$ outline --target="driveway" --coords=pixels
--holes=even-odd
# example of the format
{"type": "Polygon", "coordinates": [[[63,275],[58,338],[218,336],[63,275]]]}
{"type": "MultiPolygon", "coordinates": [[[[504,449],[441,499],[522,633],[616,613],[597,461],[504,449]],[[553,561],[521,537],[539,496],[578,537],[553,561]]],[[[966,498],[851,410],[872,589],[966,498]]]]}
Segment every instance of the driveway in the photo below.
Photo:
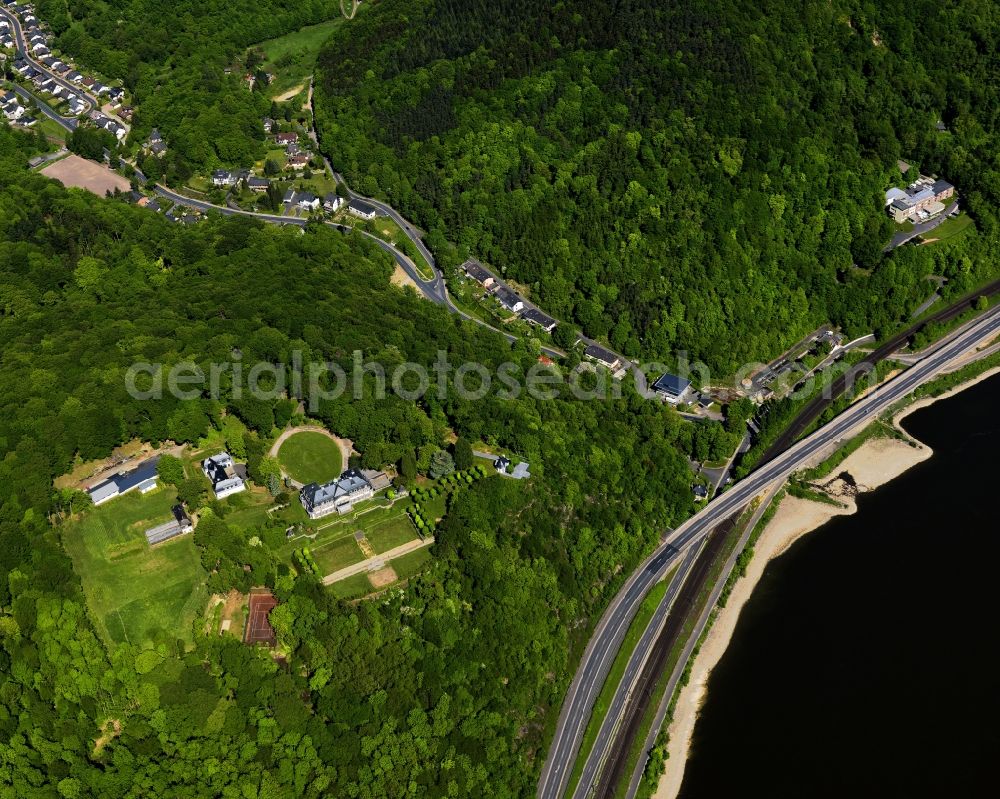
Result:
{"type": "Polygon", "coordinates": [[[901,231],[894,234],[888,245],[883,250],[887,252],[915,238],[933,230],[948,218],[958,209],[958,202],[954,201],[936,218],[927,222],[914,225],[913,229],[909,231],[901,231]]]}

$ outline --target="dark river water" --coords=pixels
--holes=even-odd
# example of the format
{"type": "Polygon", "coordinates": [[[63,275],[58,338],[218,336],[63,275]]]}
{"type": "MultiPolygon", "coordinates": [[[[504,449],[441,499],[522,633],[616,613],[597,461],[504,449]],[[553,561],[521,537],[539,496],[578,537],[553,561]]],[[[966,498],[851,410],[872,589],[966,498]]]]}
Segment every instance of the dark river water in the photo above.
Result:
{"type": "Polygon", "coordinates": [[[1000,489],[1000,375],[908,417],[902,426],[936,451],[933,457],[873,493],[861,496],[857,515],[837,518],[803,538],[770,565],[742,613],[729,648],[710,678],[706,703],[697,725],[681,792],[683,799],[734,797],[911,797],[1000,797],[1000,489]]]}

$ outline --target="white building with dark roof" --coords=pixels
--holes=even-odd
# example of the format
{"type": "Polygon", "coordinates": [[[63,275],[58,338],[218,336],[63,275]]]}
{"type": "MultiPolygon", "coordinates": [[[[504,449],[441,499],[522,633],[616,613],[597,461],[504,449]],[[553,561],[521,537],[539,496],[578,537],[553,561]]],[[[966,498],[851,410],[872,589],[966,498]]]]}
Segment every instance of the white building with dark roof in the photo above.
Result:
{"type": "Polygon", "coordinates": [[[202,471],[212,484],[216,499],[222,499],[233,494],[246,490],[245,479],[245,466],[235,463],[229,453],[223,452],[202,460],[202,471]]]}
{"type": "Polygon", "coordinates": [[[377,215],[377,208],[366,202],[356,199],[351,199],[348,204],[347,208],[348,212],[355,216],[359,217],[366,220],[373,220],[377,215]]]}
{"type": "Polygon", "coordinates": [[[312,483],[303,487],[300,492],[300,501],[311,519],[316,519],[335,513],[342,514],[349,512],[357,502],[374,497],[375,490],[366,476],[357,470],[349,469],[336,480],[323,484],[312,483]]]}

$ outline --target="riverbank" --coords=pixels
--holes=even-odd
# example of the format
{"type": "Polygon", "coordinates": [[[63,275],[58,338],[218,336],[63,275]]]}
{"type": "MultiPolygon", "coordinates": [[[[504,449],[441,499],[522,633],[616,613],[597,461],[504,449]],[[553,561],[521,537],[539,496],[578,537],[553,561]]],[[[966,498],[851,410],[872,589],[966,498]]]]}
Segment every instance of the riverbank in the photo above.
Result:
{"type": "MultiPolygon", "coordinates": [[[[840,505],[785,496],[754,546],[754,555],[744,576],[736,582],[725,607],[720,609],[691,667],[691,679],[678,695],[672,721],[669,726],[666,768],[653,799],[676,799],[681,787],[692,736],[699,712],[707,694],[708,678],[728,646],[742,610],[771,560],[781,555],[800,537],[824,524],[836,516],[854,514],[857,509],[854,495],[875,490],[933,455],[932,449],[906,436],[906,439],[871,438],[844,460],[831,477],[816,484],[840,505]]],[[[897,427],[900,420],[910,413],[972,386],[1000,371],[994,369],[937,397],[928,397],[911,404],[896,415],[893,422],[897,427]]]]}

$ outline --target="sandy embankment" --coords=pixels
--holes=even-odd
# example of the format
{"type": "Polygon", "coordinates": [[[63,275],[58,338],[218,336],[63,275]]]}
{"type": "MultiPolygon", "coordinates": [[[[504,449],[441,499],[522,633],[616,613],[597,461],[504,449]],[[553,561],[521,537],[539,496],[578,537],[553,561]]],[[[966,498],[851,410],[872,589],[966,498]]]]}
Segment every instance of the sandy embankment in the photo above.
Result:
{"type": "Polygon", "coordinates": [[[680,789],[692,734],[699,711],[705,697],[708,677],[728,646],[740,613],[762,575],[768,562],[781,554],[798,538],[836,516],[856,513],[856,506],[850,486],[838,476],[846,472],[854,479],[858,493],[874,490],[932,455],[930,448],[916,442],[916,447],[899,439],[870,439],[847,458],[831,477],[819,481],[842,503],[843,507],[786,496],[754,546],[755,553],[743,578],[736,583],[725,607],[720,610],[692,666],[691,680],[679,693],[673,720],[669,726],[670,738],[666,770],[653,799],[675,799],[680,789]]]}
{"type": "Polygon", "coordinates": [[[416,283],[402,267],[396,264],[391,281],[393,285],[401,287],[408,286],[418,289],[418,287],[416,283]]]}

